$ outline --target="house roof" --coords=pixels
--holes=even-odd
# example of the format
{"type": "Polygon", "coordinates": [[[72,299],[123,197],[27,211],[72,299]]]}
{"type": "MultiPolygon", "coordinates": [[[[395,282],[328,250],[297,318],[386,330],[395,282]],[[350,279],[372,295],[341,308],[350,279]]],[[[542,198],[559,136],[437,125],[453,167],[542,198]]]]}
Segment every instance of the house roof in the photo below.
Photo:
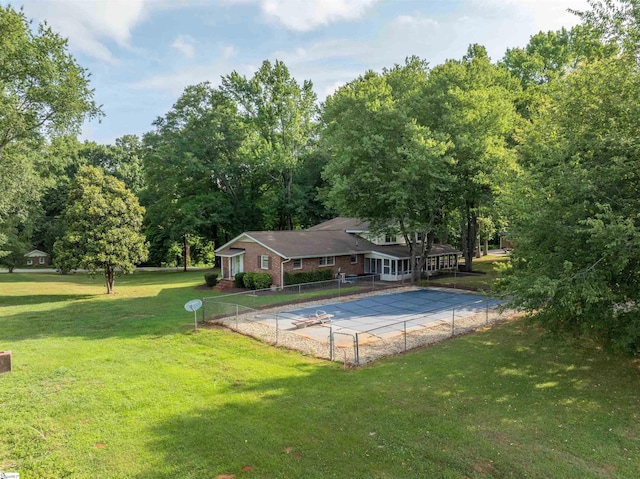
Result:
{"type": "MultiPolygon", "coordinates": [[[[355,254],[376,253],[395,258],[410,258],[409,248],[404,245],[376,245],[360,237],[342,230],[310,230],[245,232],[216,250],[217,255],[223,257],[232,257],[242,254],[246,251],[240,245],[243,241],[256,242],[274,253],[284,258],[309,258],[323,256],[338,256],[355,254]]],[[[449,245],[433,245],[429,256],[460,253],[456,249],[449,245]]]]}
{"type": "Polygon", "coordinates": [[[338,256],[370,252],[376,246],[361,238],[339,230],[320,231],[302,230],[294,230],[292,231],[267,231],[245,232],[215,251],[217,255],[226,257],[235,256],[234,252],[238,252],[238,242],[247,241],[254,241],[284,258],[299,258],[325,256],[338,256]]]}
{"type": "Polygon", "coordinates": [[[50,255],[49,254],[40,250],[36,249],[33,250],[25,254],[24,257],[34,258],[35,257],[47,257],[50,255]]]}
{"type": "Polygon", "coordinates": [[[365,232],[369,231],[369,222],[361,220],[357,218],[345,217],[337,217],[314,226],[308,229],[310,231],[334,231],[359,232],[365,232]]]}

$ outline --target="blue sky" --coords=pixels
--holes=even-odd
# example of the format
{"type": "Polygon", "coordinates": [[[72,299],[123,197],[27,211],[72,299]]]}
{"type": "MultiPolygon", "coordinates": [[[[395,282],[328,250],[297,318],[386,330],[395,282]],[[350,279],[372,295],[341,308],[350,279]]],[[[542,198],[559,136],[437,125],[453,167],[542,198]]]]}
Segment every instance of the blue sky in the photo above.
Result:
{"type": "Polygon", "coordinates": [[[26,15],[38,22],[46,20],[53,29],[69,40],[69,49],[81,65],[90,71],[96,100],[107,114],[100,123],[94,121],[84,126],[82,138],[109,144],[125,134],[142,134],[153,129],[152,121],[168,111],[186,86],[204,81],[219,84],[220,77],[235,71],[250,77],[265,59],[284,61],[299,83],[310,78],[321,101],[339,86],[370,69],[377,70],[403,62],[406,56],[417,55],[434,66],[449,58],[460,58],[472,42],[485,45],[494,61],[501,58],[507,48],[526,45],[530,36],[541,30],[554,30],[577,23],[576,17],[567,12],[567,8],[582,10],[589,8],[586,0],[27,0],[11,4],[23,8],[26,15]]]}

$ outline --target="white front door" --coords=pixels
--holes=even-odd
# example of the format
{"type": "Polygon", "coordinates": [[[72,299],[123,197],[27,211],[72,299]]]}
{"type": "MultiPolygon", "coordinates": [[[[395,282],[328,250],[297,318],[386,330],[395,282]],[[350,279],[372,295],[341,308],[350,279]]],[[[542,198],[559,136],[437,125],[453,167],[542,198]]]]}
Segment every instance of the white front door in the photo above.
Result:
{"type": "Polygon", "coordinates": [[[233,277],[238,273],[244,272],[244,256],[242,253],[241,255],[235,256],[232,258],[231,265],[231,277],[233,277]]]}

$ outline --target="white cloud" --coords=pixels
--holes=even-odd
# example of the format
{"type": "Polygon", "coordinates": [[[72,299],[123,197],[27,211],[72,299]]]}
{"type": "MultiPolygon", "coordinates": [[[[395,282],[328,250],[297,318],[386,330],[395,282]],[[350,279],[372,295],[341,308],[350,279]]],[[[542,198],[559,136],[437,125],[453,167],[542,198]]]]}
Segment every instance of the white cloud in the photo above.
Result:
{"type": "Polygon", "coordinates": [[[226,60],[230,59],[235,56],[237,52],[235,47],[232,45],[226,45],[222,47],[222,57],[226,60]]]}
{"type": "Polygon", "coordinates": [[[196,42],[194,38],[188,35],[179,35],[173,42],[171,46],[183,54],[187,58],[193,58],[195,55],[195,44],[196,42]]]}
{"type": "Polygon", "coordinates": [[[97,1],[75,0],[23,0],[25,13],[39,22],[46,21],[55,31],[68,38],[70,46],[73,50],[79,51],[103,61],[114,63],[115,59],[108,47],[104,44],[105,40],[113,41],[124,47],[129,47],[133,27],[145,18],[146,7],[150,0],[119,0],[97,1]]]}
{"type": "Polygon", "coordinates": [[[228,3],[246,4],[251,3],[257,3],[267,20],[278,23],[291,30],[298,31],[308,31],[337,21],[358,19],[379,0],[224,0],[228,3]]]}
{"type": "Polygon", "coordinates": [[[438,22],[434,19],[421,15],[417,15],[413,16],[409,15],[401,15],[392,20],[396,25],[401,26],[415,28],[426,28],[438,26],[438,22]]]}
{"type": "Polygon", "coordinates": [[[575,15],[569,12],[568,9],[581,11],[590,10],[589,4],[587,0],[471,0],[472,3],[494,9],[500,9],[513,8],[519,15],[522,19],[526,19],[533,27],[536,31],[542,31],[557,30],[564,26],[568,28],[579,23],[579,18],[575,15]]]}

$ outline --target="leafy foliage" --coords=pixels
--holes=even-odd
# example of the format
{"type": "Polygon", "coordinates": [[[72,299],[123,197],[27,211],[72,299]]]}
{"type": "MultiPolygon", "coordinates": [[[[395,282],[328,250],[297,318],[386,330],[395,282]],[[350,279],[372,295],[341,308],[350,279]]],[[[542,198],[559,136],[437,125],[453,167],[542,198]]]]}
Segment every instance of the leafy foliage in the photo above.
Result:
{"type": "Polygon", "coordinates": [[[148,209],[146,230],[153,249],[156,262],[164,261],[168,250],[174,242],[183,243],[185,236],[198,236],[221,245],[231,236],[238,234],[243,227],[259,227],[259,213],[254,204],[260,193],[259,189],[262,183],[257,163],[246,153],[247,129],[238,113],[235,103],[207,83],[197,85],[187,87],[170,112],[155,121],[156,130],[144,136],[144,163],[147,187],[141,194],[141,199],[148,209]]]}
{"type": "Polygon", "coordinates": [[[614,348],[634,353],[640,350],[640,206],[638,194],[640,190],[640,151],[637,134],[640,112],[637,98],[640,91],[640,76],[633,58],[622,56],[585,65],[562,81],[555,83],[550,92],[551,104],[536,116],[523,144],[523,154],[529,167],[514,195],[514,211],[511,231],[516,243],[513,266],[503,288],[514,295],[514,304],[532,313],[534,317],[554,330],[596,336],[614,348]],[[527,197],[527,202],[519,201],[518,197],[527,197]]]}
{"type": "Polygon", "coordinates": [[[89,85],[89,75],[67,51],[67,41],[54,32],[45,23],[34,29],[23,13],[10,6],[0,5],[0,182],[2,189],[0,196],[0,246],[7,237],[7,226],[3,224],[10,218],[13,225],[17,221],[22,223],[22,228],[30,228],[38,211],[40,198],[45,183],[41,177],[42,170],[35,165],[42,154],[40,148],[45,140],[67,133],[76,133],[83,120],[98,116],[102,113],[93,100],[93,91],[89,85]]]}
{"type": "Polygon", "coordinates": [[[308,283],[332,280],[334,277],[334,272],[330,269],[318,269],[320,270],[293,273],[287,272],[284,273],[284,279],[285,285],[291,285],[308,283]]]}
{"type": "Polygon", "coordinates": [[[22,12],[9,7],[0,6],[0,101],[0,156],[6,146],[16,141],[27,140],[41,140],[45,135],[54,136],[61,133],[76,132],[84,118],[98,116],[100,111],[93,101],[93,92],[89,86],[88,74],[67,51],[67,42],[47,26],[40,24],[36,33],[22,12]]]}
{"type": "Polygon", "coordinates": [[[215,287],[218,281],[218,274],[216,273],[208,272],[210,273],[205,273],[204,277],[206,285],[210,287],[215,287]]]}
{"type": "Polygon", "coordinates": [[[449,174],[450,160],[447,155],[450,145],[443,134],[433,133],[430,129],[418,124],[413,107],[426,81],[426,65],[417,58],[412,58],[403,66],[397,66],[380,74],[369,72],[341,88],[325,102],[322,117],[325,127],[322,133],[322,140],[331,157],[322,173],[329,184],[327,194],[328,202],[344,215],[369,220],[373,232],[400,233],[411,247],[414,265],[419,257],[426,258],[442,215],[446,193],[452,179],[449,174]]]}
{"type": "Polygon", "coordinates": [[[244,282],[244,277],[246,273],[242,272],[239,272],[235,274],[234,279],[234,286],[238,288],[241,288],[245,287],[244,282]]]}
{"type": "Polygon", "coordinates": [[[79,171],[70,188],[68,202],[63,214],[64,234],[54,245],[55,263],[63,272],[76,268],[83,268],[93,273],[101,269],[104,273],[108,294],[113,293],[114,279],[116,274],[128,274],[133,272],[136,265],[146,259],[148,252],[144,236],[141,232],[144,210],[139,204],[137,198],[116,178],[103,174],[98,168],[83,166],[79,171]]]}
{"type": "Polygon", "coordinates": [[[466,270],[471,272],[473,258],[479,226],[478,219],[482,214],[482,207],[491,206],[502,185],[508,178],[509,172],[516,168],[513,146],[513,136],[520,120],[514,106],[520,90],[520,84],[506,69],[491,63],[483,46],[472,45],[462,60],[450,60],[432,70],[423,92],[421,122],[435,132],[446,136],[452,145],[450,151],[453,161],[450,173],[454,179],[450,191],[450,209],[457,209],[462,220],[462,248],[466,270]]]}
{"type": "MultiPolygon", "coordinates": [[[[267,273],[263,273],[245,272],[241,277],[244,287],[249,289],[256,290],[269,288],[272,284],[272,280],[271,276],[267,273]]],[[[236,280],[238,275],[236,273],[236,280]]]]}
{"type": "Polygon", "coordinates": [[[316,95],[313,91],[311,81],[304,81],[301,86],[291,75],[286,65],[282,61],[270,62],[265,60],[250,80],[234,71],[222,79],[222,91],[239,106],[239,110],[246,124],[252,131],[249,147],[252,155],[263,167],[270,180],[264,184],[269,201],[263,205],[272,209],[264,215],[273,219],[266,225],[270,229],[285,229],[290,230],[294,228],[294,177],[299,170],[305,156],[311,153],[311,147],[315,126],[313,120],[315,109],[316,95]]]}

